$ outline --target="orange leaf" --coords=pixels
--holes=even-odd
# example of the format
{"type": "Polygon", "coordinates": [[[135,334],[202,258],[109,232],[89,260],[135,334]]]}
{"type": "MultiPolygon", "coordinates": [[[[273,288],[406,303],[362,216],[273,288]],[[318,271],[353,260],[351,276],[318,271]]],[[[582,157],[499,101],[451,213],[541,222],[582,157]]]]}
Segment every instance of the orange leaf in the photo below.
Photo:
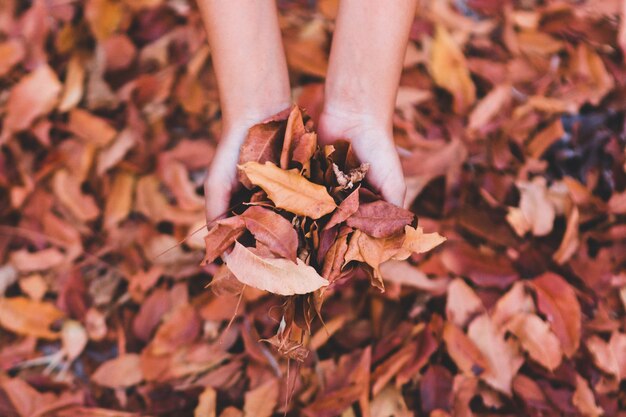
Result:
{"type": "Polygon", "coordinates": [[[262,188],[277,207],[287,210],[296,214],[306,216],[317,219],[331,212],[336,208],[336,204],[324,186],[310,182],[296,171],[285,171],[268,161],[263,165],[255,162],[249,162],[238,166],[252,183],[262,188]]]}
{"type": "Polygon", "coordinates": [[[570,357],[574,355],[578,349],[581,335],[581,308],[574,291],[570,285],[562,278],[558,275],[548,272],[530,282],[537,295],[537,305],[539,309],[546,317],[553,331],[556,335],[561,343],[562,348],[566,356],[570,357]]]}
{"type": "Polygon", "coordinates": [[[0,138],[0,144],[12,133],[23,130],[28,128],[36,118],[47,113],[53,109],[56,103],[62,87],[54,71],[46,65],[43,65],[23,77],[11,91],[6,107],[7,111],[6,115],[4,119],[2,136],[0,138]]]}
{"type": "Polygon", "coordinates": [[[59,310],[49,302],[34,301],[23,297],[0,298],[0,325],[6,329],[19,334],[48,339],[56,339],[60,337],[59,332],[54,332],[49,329],[50,325],[64,316],[64,313],[59,310]]]}
{"type": "Polygon", "coordinates": [[[443,25],[437,25],[432,45],[430,64],[430,70],[435,83],[441,87],[447,89],[454,97],[454,111],[459,114],[465,113],[468,107],[472,105],[475,100],[476,93],[464,55],[459,46],[445,28],[443,25]]]}

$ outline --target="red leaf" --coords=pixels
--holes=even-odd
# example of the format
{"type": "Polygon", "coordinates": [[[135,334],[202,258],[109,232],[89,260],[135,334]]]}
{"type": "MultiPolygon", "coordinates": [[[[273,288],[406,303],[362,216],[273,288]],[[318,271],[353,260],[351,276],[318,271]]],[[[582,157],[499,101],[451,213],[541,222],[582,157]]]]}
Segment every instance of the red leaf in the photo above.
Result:
{"type": "Polygon", "coordinates": [[[298,238],[296,230],[288,220],[271,210],[263,208],[259,206],[251,206],[241,215],[246,227],[254,236],[258,241],[269,247],[270,250],[278,255],[296,262],[298,243],[298,238]]]}
{"type": "Polygon", "coordinates": [[[382,200],[369,203],[361,204],[353,215],[346,220],[346,224],[351,227],[358,229],[373,237],[380,238],[390,237],[403,231],[405,226],[411,223],[414,219],[413,213],[382,200]]]}
{"type": "Polygon", "coordinates": [[[561,343],[561,346],[566,356],[571,357],[575,354],[579,346],[581,334],[581,310],[580,305],[573,289],[563,278],[556,274],[548,272],[531,281],[531,285],[534,289],[537,295],[537,304],[539,309],[546,317],[556,335],[561,343]]]}
{"type": "Polygon", "coordinates": [[[239,215],[222,220],[217,221],[215,225],[209,230],[209,232],[205,238],[205,243],[206,247],[205,256],[201,264],[204,265],[211,263],[233,244],[238,237],[242,235],[245,229],[245,222],[239,215]]]}
{"type": "Polygon", "coordinates": [[[351,216],[358,210],[359,206],[359,187],[347,197],[340,203],[338,207],[332,215],[329,221],[326,225],[324,229],[326,230],[331,228],[334,226],[343,222],[351,216]]]}

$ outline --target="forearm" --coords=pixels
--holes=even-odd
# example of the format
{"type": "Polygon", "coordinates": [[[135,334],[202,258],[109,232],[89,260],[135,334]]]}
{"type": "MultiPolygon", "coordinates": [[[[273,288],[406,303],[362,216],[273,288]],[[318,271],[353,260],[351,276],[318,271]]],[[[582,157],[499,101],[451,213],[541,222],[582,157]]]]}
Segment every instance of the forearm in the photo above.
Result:
{"type": "Polygon", "coordinates": [[[394,106],[410,29],[415,14],[416,0],[341,0],[333,41],[326,84],[326,110],[332,112],[340,111],[377,116],[385,123],[390,125],[393,116],[394,106]]]}
{"type": "Polygon", "coordinates": [[[273,0],[197,0],[205,24],[212,53],[212,59],[219,90],[223,122],[226,127],[236,123],[241,123],[241,119],[256,122],[278,112],[291,103],[288,73],[278,22],[276,7],[273,0]]]}

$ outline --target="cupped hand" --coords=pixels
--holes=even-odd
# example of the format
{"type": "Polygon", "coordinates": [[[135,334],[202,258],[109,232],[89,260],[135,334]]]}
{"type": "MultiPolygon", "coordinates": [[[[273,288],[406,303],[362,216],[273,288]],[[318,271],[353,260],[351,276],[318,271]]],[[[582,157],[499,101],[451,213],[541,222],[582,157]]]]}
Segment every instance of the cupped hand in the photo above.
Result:
{"type": "Polygon", "coordinates": [[[355,113],[325,110],[320,117],[318,131],[319,140],[323,144],[330,144],[339,139],[344,139],[350,141],[359,161],[369,163],[370,167],[366,179],[387,201],[398,206],[403,206],[406,190],[405,182],[400,160],[394,143],[391,125],[384,123],[369,115],[355,113]]]}
{"type": "Polygon", "coordinates": [[[207,224],[226,214],[229,208],[229,203],[233,192],[237,184],[237,165],[239,156],[240,148],[246,137],[248,130],[254,123],[248,122],[244,122],[224,129],[222,133],[221,138],[204,184],[207,224]]]}

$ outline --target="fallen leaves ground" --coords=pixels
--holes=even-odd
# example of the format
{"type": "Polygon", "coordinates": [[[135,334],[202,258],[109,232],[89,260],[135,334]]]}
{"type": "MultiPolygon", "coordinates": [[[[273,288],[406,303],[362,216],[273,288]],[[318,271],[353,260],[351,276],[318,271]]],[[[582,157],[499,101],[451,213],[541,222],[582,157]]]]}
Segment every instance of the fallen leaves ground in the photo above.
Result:
{"type": "MultiPolygon", "coordinates": [[[[199,267],[204,251],[204,227],[202,183],[220,129],[219,110],[208,45],[195,7],[184,0],[4,1],[0,5],[0,416],[268,416],[282,414],[312,416],[488,416],[624,415],[626,367],[626,166],[625,139],[626,27],[622,1],[422,1],[414,23],[397,102],[395,133],[409,188],[409,206],[426,233],[438,232],[449,239],[432,252],[382,264],[383,294],[358,276],[339,287],[323,305],[324,326],[315,319],[311,336],[303,335],[309,354],[298,366],[299,345],[273,338],[281,328],[279,311],[285,299],[247,288],[229,328],[239,297],[204,289],[212,280],[228,283],[215,264],[199,267]]],[[[337,1],[280,1],[281,19],[296,101],[316,121],[337,1]]]]}

